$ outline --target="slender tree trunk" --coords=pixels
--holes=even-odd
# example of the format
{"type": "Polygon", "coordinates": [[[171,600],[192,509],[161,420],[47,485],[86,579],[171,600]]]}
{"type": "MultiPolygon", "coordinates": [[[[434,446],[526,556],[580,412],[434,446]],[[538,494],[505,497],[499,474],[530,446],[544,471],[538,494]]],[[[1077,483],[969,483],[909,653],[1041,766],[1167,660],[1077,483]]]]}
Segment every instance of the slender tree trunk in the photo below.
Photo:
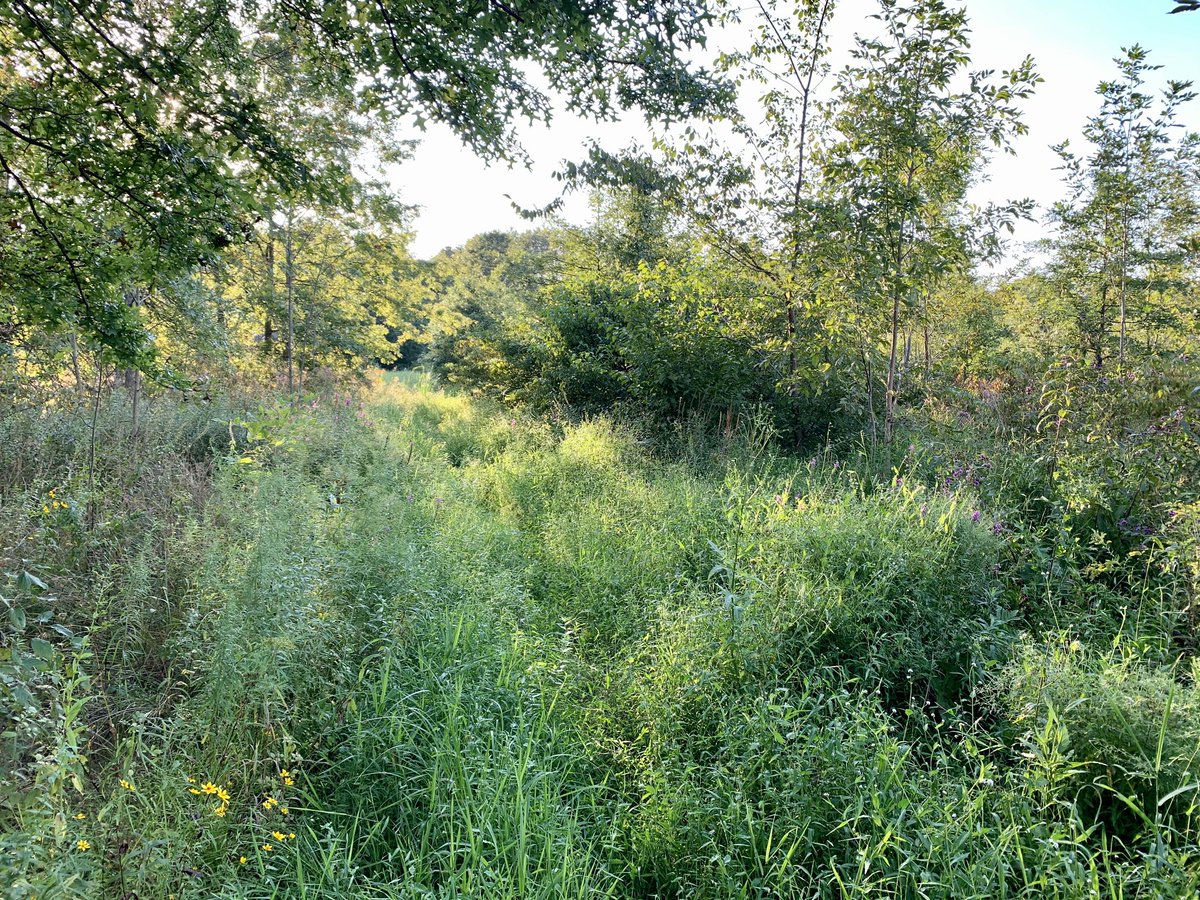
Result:
{"type": "Polygon", "coordinates": [[[70,336],[72,370],[76,385],[76,391],[81,397],[86,389],[85,388],[80,366],[78,340],[78,335],[73,332],[70,336]]]}
{"type": "MultiPolygon", "coordinates": [[[[799,301],[794,288],[795,276],[801,254],[801,235],[799,229],[799,214],[806,176],[806,153],[813,80],[820,63],[826,26],[832,11],[833,0],[824,0],[819,11],[810,54],[803,75],[797,65],[796,60],[789,57],[793,74],[798,84],[803,83],[799,131],[796,180],[794,184],[792,202],[793,227],[789,270],[792,286],[785,294],[787,324],[789,395],[796,393],[795,378],[797,366],[797,351],[796,347],[798,312],[797,306],[799,301]]],[[[759,8],[770,27],[783,44],[783,39],[765,4],[759,1],[759,8]]]]}
{"type": "Polygon", "coordinates": [[[1119,364],[1122,368],[1125,364],[1126,346],[1126,300],[1127,294],[1129,234],[1128,219],[1127,215],[1123,226],[1122,243],[1121,274],[1119,292],[1119,364]]]}
{"type": "Polygon", "coordinates": [[[274,332],[272,318],[275,308],[275,243],[276,237],[273,217],[274,209],[267,209],[267,243],[265,251],[266,279],[266,308],[264,312],[263,341],[264,354],[269,358],[273,356],[274,332]]]}
{"type": "MultiPolygon", "coordinates": [[[[1118,353],[1119,367],[1123,368],[1125,363],[1126,341],[1126,302],[1128,271],[1130,216],[1130,187],[1132,167],[1132,138],[1133,118],[1129,117],[1125,122],[1124,167],[1121,195],[1121,249],[1119,295],[1119,336],[1118,353]]],[[[1135,86],[1131,81],[1129,89],[1133,90],[1135,86]]]]}
{"type": "Polygon", "coordinates": [[[1101,289],[1101,297],[1100,314],[1094,347],[1096,369],[1102,369],[1104,361],[1103,346],[1108,327],[1107,317],[1108,313],[1108,284],[1106,280],[1101,289]]]}
{"type": "Polygon", "coordinates": [[[90,426],[88,453],[88,498],[86,512],[86,525],[88,532],[95,529],[98,519],[98,507],[95,488],[96,450],[97,428],[101,394],[105,379],[104,364],[97,359],[97,377],[90,426]]]}
{"type": "Polygon", "coordinates": [[[864,370],[868,415],[872,445],[876,444],[877,436],[876,418],[874,406],[874,388],[873,371],[870,361],[870,356],[864,348],[861,352],[864,370]]]}
{"type": "Polygon", "coordinates": [[[899,323],[901,299],[900,294],[900,286],[896,285],[893,289],[891,321],[890,349],[885,394],[884,427],[884,444],[891,444],[893,436],[897,367],[897,352],[899,337],[899,323]]]}
{"type": "MultiPolygon", "coordinates": [[[[139,413],[140,373],[136,367],[129,367],[122,370],[121,375],[123,385],[130,400],[132,421],[131,426],[132,434],[136,436],[140,427],[139,413]]],[[[124,298],[126,305],[132,308],[140,305],[144,298],[144,292],[139,288],[127,288],[124,292],[124,298]]]]}
{"type": "Polygon", "coordinates": [[[289,208],[287,219],[285,238],[285,286],[287,323],[286,346],[287,370],[287,384],[289,393],[294,393],[295,388],[294,369],[294,263],[293,230],[294,218],[292,212],[289,208]]]}
{"type": "Polygon", "coordinates": [[[792,395],[795,391],[795,377],[797,366],[796,335],[796,313],[795,304],[789,291],[786,299],[787,311],[788,372],[789,379],[788,388],[788,394],[792,395]]]}
{"type": "Polygon", "coordinates": [[[297,384],[296,391],[298,395],[302,393],[305,378],[306,356],[307,349],[310,345],[310,336],[309,331],[312,318],[311,313],[311,302],[306,305],[304,320],[299,334],[300,338],[297,347],[297,384]]]}
{"type": "Polygon", "coordinates": [[[129,392],[131,400],[132,428],[132,434],[136,437],[140,428],[140,406],[141,384],[140,373],[133,369],[133,380],[129,392]]]}

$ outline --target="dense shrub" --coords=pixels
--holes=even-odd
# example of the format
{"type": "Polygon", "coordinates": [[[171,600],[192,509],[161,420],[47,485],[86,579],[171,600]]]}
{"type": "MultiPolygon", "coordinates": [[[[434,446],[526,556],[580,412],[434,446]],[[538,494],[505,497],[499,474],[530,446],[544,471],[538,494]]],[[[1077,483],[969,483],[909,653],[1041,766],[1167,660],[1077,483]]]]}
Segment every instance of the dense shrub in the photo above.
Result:
{"type": "Polygon", "coordinates": [[[1195,660],[1190,669],[1163,669],[1128,655],[1090,653],[1079,641],[1066,639],[1025,650],[1008,669],[1003,704],[1016,725],[1028,732],[1042,732],[1051,716],[1065,732],[1064,751],[1078,763],[1074,786],[1083,801],[1102,808],[1124,831],[1136,833],[1165,819],[1193,816],[1197,808],[1196,790],[1200,780],[1200,693],[1195,660]]]}

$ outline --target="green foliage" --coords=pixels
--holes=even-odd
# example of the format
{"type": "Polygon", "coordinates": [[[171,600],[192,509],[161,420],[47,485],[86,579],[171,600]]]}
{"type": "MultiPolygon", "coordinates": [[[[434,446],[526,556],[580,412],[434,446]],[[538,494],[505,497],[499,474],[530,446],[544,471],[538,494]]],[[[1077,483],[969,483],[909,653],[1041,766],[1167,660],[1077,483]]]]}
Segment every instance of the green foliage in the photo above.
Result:
{"type": "Polygon", "coordinates": [[[916,470],[881,479],[867,454],[851,466],[827,454],[808,463],[772,455],[761,440],[735,439],[716,460],[686,464],[656,459],[627,427],[596,418],[560,430],[430,388],[426,379],[389,374],[363,403],[345,395],[314,396],[300,407],[261,405],[246,416],[152,401],[130,458],[127,407],[106,405],[97,425],[114,463],[94,488],[103,512],[95,530],[74,519],[87,435],[67,417],[31,415],[7,423],[4,438],[28,464],[4,482],[4,533],[18,534],[34,520],[45,530],[36,572],[6,585],[6,645],[23,647],[0,672],[5,686],[22,683],[38,703],[5,742],[24,759],[5,786],[2,870],[15,898],[56,886],[66,896],[97,897],[130,890],[149,896],[750,896],[1093,896],[1185,896],[1196,889],[1194,676],[1154,655],[1101,656],[1053,636],[1013,653],[1021,614],[1005,610],[997,560],[1008,539],[973,514],[990,484],[926,485],[916,470]],[[186,461],[197,441],[212,449],[213,469],[186,461]],[[127,481],[154,461],[159,473],[131,494],[127,481]],[[68,507],[40,512],[49,482],[68,507]]]}
{"type": "Polygon", "coordinates": [[[1157,668],[1127,653],[1103,656],[1088,652],[1078,641],[1063,640],[1057,643],[1026,649],[1011,666],[1006,676],[1008,687],[1001,700],[1016,724],[1032,733],[1045,728],[1053,720],[1064,733],[1064,750],[1079,762],[1066,787],[1078,792],[1077,802],[1085,806],[1098,806],[1124,837],[1161,827],[1165,821],[1194,815],[1200,783],[1200,696],[1197,692],[1195,672],[1157,668]]]}
{"type": "Polygon", "coordinates": [[[816,442],[838,418],[841,387],[833,377],[815,378],[804,395],[780,390],[779,373],[763,343],[762,321],[771,300],[758,295],[759,285],[704,246],[691,243],[669,228],[657,197],[622,188],[597,197],[598,221],[586,229],[511,235],[482,235],[435,262],[436,294],[427,311],[429,351],[425,358],[439,375],[475,391],[539,411],[556,410],[575,416],[618,410],[654,432],[687,419],[730,428],[767,408],[776,428],[797,443],[816,442]]]}
{"type": "Polygon", "coordinates": [[[878,34],[859,37],[827,103],[814,94],[829,70],[831,1],[758,5],[745,48],[721,55],[719,76],[763,92],[757,105],[620,156],[597,147],[563,176],[597,184],[592,225],[481,235],[422,264],[406,253],[408,209],[365,173],[364,158],[396,163],[409,145],[381,138],[367,114],[444,122],[490,158],[521,159],[512,117],[548,118],[538,68],[575,109],[602,116],[636,105],[661,118],[731,100],[720,78],[681,63],[713,16],[704,4],[481,5],[268,3],[97,5],[21,0],[0,22],[11,65],[0,77],[0,163],[8,175],[0,253],[16,276],[0,293],[0,889],[6,897],[532,897],[1187,897],[1200,893],[1200,747],[1197,645],[1200,527],[1195,337],[1197,138],[1166,136],[1189,85],[1170,81],[1161,116],[1150,112],[1145,51],[1130,49],[1087,129],[1095,154],[1067,159],[1073,196],[1056,211],[1062,231],[1048,266],[985,281],[970,272],[1028,205],[973,211],[964,200],[988,153],[1022,131],[1018,106],[1037,81],[1031,61],[998,76],[970,71],[966,14],[941,2],[879,1],[878,34]],[[415,371],[370,375],[372,363],[410,360],[416,343],[449,394],[415,371]],[[249,388],[286,375],[286,394],[249,388]]]}
{"type": "Polygon", "coordinates": [[[703,4],[644,2],[575,7],[486,5],[466,12],[446,3],[333,5],[319,3],[165,2],[138,7],[108,1],[86,9],[42,0],[22,0],[0,12],[0,43],[6,63],[0,78],[0,167],[10,188],[0,195],[1,249],[12,279],[0,297],[0,320],[16,333],[42,329],[77,334],[124,365],[157,372],[164,365],[130,291],[148,291],[157,307],[179,312],[173,282],[215,262],[223,249],[247,241],[256,219],[279,199],[347,204],[355,178],[349,162],[359,114],[373,114],[381,125],[396,117],[446,123],[474,149],[487,157],[518,158],[522,153],[511,126],[516,118],[548,120],[551,101],[532,81],[530,67],[544,71],[576,112],[602,118],[636,107],[660,119],[700,111],[723,99],[724,85],[682,59],[688,49],[700,44],[711,14],[703,4]]]}
{"type": "Polygon", "coordinates": [[[1089,120],[1083,132],[1093,151],[1085,157],[1076,155],[1066,142],[1056,148],[1062,160],[1070,195],[1052,210],[1060,228],[1051,276],[1056,287],[1073,305],[1079,349],[1091,355],[1098,369],[1114,354],[1122,366],[1131,352],[1169,348],[1180,322],[1197,256],[1197,136],[1172,135],[1180,107],[1195,98],[1190,82],[1168,80],[1158,112],[1153,109],[1154,98],[1146,91],[1146,79],[1160,67],[1149,64],[1147,50],[1134,44],[1116,61],[1121,77],[1100,83],[1101,111],[1089,120]]]}

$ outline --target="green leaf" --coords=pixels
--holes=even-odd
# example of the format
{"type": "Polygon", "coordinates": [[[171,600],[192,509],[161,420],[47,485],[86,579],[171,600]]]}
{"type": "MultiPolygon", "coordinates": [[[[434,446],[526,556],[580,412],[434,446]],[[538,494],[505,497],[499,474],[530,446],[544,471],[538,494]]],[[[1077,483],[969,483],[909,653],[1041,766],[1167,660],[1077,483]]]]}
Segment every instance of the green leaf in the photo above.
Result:
{"type": "Polygon", "coordinates": [[[25,569],[18,578],[18,585],[21,589],[26,590],[33,588],[43,591],[49,590],[47,584],[25,569]]]}
{"type": "Polygon", "coordinates": [[[14,684],[9,687],[15,700],[21,705],[29,709],[36,709],[39,705],[35,697],[24,685],[18,684],[14,684]]]}

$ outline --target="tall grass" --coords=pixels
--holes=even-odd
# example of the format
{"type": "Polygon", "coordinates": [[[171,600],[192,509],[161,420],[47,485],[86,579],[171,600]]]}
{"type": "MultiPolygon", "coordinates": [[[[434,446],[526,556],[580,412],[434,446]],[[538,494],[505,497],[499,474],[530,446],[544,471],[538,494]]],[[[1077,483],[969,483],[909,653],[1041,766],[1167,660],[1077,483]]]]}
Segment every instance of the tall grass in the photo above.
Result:
{"type": "MultiPolygon", "coordinates": [[[[3,435],[24,459],[22,475],[3,484],[3,528],[42,554],[29,581],[15,550],[5,550],[10,594],[35,613],[63,586],[72,586],[61,614],[5,633],[43,668],[0,668],[17,724],[7,741],[14,774],[5,781],[3,861],[8,896],[111,897],[1188,897],[1200,889],[1195,671],[1115,632],[1108,647],[1081,638],[1013,586],[1010,542],[971,483],[953,484],[857,456],[791,461],[736,435],[679,463],[652,453],[633,432],[601,418],[560,429],[440,392],[419,376],[388,376],[364,398],[332,397],[235,416],[255,443],[194,452],[212,419],[163,401],[150,412],[161,442],[128,472],[162,471],[162,480],[100,479],[106,516],[96,529],[46,522],[37,503],[51,484],[79,484],[80,429],[43,416],[3,435]],[[39,429],[64,431],[62,441],[36,440],[39,429]],[[134,482],[146,496],[117,499],[134,482]]],[[[99,429],[115,437],[123,417],[115,408],[99,429]]]]}

